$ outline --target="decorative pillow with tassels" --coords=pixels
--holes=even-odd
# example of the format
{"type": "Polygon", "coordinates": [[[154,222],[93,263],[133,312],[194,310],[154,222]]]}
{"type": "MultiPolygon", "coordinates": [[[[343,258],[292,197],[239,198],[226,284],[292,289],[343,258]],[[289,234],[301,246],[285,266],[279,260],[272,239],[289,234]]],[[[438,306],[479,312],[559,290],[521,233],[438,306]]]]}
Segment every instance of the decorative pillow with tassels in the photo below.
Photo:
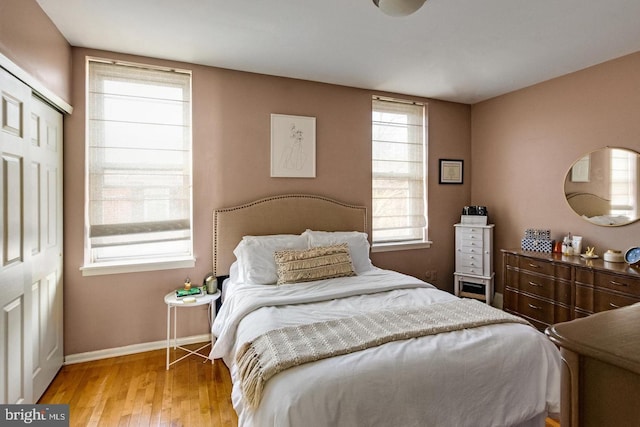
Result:
{"type": "Polygon", "coordinates": [[[356,275],[350,255],[348,245],[345,243],[337,245],[316,247],[304,250],[283,250],[275,252],[275,259],[277,267],[278,284],[305,282],[340,277],[352,276],[356,275]]]}

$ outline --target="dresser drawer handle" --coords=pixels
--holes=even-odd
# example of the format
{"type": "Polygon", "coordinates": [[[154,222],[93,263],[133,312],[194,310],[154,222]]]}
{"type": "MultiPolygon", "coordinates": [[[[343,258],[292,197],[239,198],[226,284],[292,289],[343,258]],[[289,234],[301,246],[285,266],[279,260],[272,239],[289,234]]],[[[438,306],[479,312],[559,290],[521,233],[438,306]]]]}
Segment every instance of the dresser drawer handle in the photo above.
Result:
{"type": "Polygon", "coordinates": [[[609,305],[610,307],[615,309],[616,308],[620,308],[620,306],[613,303],[609,303],[609,305]]]}
{"type": "Polygon", "coordinates": [[[536,268],[540,268],[540,266],[535,264],[529,263],[529,265],[528,263],[529,267],[536,268]]]}
{"type": "Polygon", "coordinates": [[[540,310],[542,308],[537,306],[536,306],[532,304],[528,304],[529,307],[536,310],[540,310]]]}
{"type": "Polygon", "coordinates": [[[529,281],[529,285],[536,287],[542,287],[542,285],[540,284],[534,283],[536,282],[529,281]]]}
{"type": "Polygon", "coordinates": [[[613,280],[611,280],[610,283],[615,286],[621,286],[626,287],[629,286],[625,283],[618,282],[613,280]]]}

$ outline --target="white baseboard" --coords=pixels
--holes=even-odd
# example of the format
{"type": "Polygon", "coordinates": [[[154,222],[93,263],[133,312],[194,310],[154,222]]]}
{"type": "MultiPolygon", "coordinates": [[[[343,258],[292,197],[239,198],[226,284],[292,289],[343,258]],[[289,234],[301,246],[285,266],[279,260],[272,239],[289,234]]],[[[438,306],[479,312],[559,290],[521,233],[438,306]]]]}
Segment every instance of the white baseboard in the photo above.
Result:
{"type": "MultiPolygon", "coordinates": [[[[167,345],[167,340],[137,344],[121,347],[94,351],[76,354],[66,355],[64,359],[64,364],[66,365],[79,363],[127,355],[149,351],[162,349],[166,349],[167,345]]],[[[178,345],[185,345],[205,342],[211,340],[211,334],[203,334],[188,337],[178,338],[178,345]]],[[[173,346],[173,339],[171,343],[173,346]]]]}

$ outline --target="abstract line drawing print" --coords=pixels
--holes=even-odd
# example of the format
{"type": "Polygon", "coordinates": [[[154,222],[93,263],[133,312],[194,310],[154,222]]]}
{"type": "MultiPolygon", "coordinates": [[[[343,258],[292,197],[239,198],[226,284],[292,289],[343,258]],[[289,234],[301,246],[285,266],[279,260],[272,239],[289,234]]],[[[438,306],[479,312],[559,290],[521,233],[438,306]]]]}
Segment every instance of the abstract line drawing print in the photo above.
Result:
{"type": "Polygon", "coordinates": [[[315,155],[315,117],[295,116],[276,114],[271,114],[271,177],[306,178],[315,178],[316,174],[315,155]]]}
{"type": "Polygon", "coordinates": [[[291,131],[289,140],[287,145],[283,151],[280,163],[281,169],[292,170],[300,170],[304,167],[306,158],[304,143],[304,132],[296,127],[295,123],[292,123],[290,127],[291,131]]]}

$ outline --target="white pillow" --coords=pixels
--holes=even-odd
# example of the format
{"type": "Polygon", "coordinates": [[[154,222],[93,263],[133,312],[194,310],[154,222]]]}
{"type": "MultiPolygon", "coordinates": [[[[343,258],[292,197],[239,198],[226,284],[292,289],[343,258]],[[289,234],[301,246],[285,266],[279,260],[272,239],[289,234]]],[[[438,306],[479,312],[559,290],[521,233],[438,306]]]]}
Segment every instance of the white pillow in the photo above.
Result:
{"type": "Polygon", "coordinates": [[[239,266],[239,275],[245,283],[265,285],[277,283],[277,269],[274,255],[275,251],[286,249],[304,249],[308,248],[308,240],[306,236],[300,235],[269,235],[267,236],[244,236],[242,240],[234,250],[234,254],[238,260],[239,266]]]}
{"type": "Polygon", "coordinates": [[[238,261],[234,261],[230,267],[229,278],[236,283],[242,282],[243,278],[243,273],[241,269],[240,268],[239,263],[238,261]]]}
{"type": "Polygon", "coordinates": [[[351,256],[355,272],[361,274],[373,268],[372,264],[369,257],[370,245],[368,241],[366,233],[354,231],[348,232],[337,232],[315,231],[307,229],[301,236],[307,236],[309,243],[309,247],[337,245],[343,243],[348,243],[350,255],[351,256]]]}

